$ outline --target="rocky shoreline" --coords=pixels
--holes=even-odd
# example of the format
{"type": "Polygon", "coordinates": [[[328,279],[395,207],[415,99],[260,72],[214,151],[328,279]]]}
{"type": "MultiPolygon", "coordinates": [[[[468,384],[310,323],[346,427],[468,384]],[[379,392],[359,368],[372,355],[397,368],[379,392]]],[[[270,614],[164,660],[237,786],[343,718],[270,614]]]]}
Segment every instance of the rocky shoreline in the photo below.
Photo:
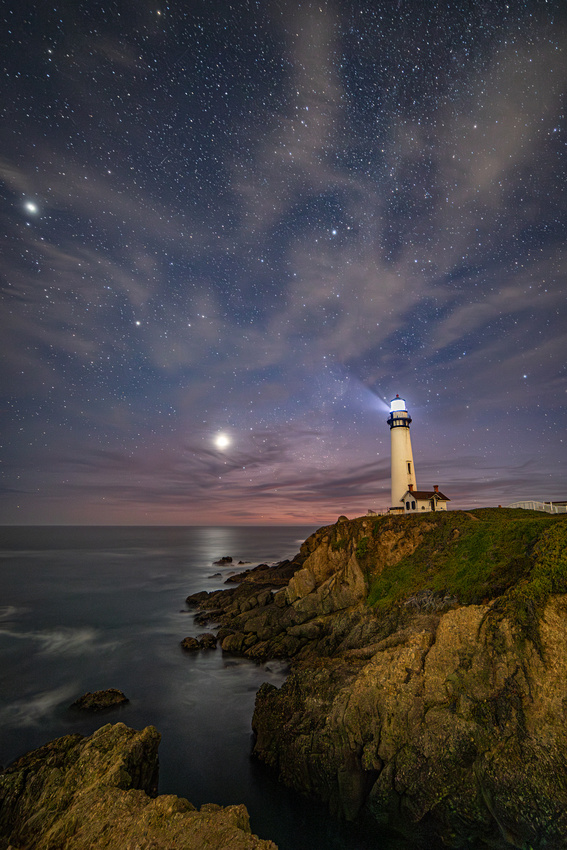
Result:
{"type": "MultiPolygon", "coordinates": [[[[188,596],[198,626],[212,630],[181,642],[187,651],[221,650],[255,660],[288,659],[291,671],[280,689],[266,683],[258,690],[253,718],[254,756],[273,769],[285,784],[325,804],[336,818],[362,823],[379,848],[386,830],[392,830],[420,849],[440,843],[457,850],[518,848],[536,850],[565,847],[567,822],[567,518],[542,516],[526,511],[486,509],[426,516],[342,518],[310,535],[295,558],[272,567],[263,564],[230,577],[228,589],[188,596]]],[[[156,797],[159,735],[152,726],[138,732],[119,723],[105,726],[89,737],[70,734],[20,758],[0,774],[0,848],[134,848],[276,850],[274,843],[252,836],[245,806],[203,806],[199,812],[186,800],[169,795],[156,797]]],[[[121,692],[111,689],[82,697],[88,709],[126,700],[121,692]]]]}
{"type": "Polygon", "coordinates": [[[308,796],[325,801],[335,816],[374,823],[378,834],[384,825],[420,842],[433,835],[450,847],[561,847],[567,834],[567,604],[566,522],[531,517],[528,512],[504,510],[409,517],[343,519],[312,534],[294,560],[272,569],[264,565],[246,572],[236,588],[188,597],[188,605],[198,605],[200,623],[214,623],[222,650],[254,659],[289,658],[292,671],[281,689],[265,684],[257,695],[253,726],[256,738],[253,755],[275,769],[283,782],[308,796]],[[389,604],[368,604],[372,587],[388,588],[387,575],[408,571],[408,563],[415,571],[413,591],[389,604]],[[445,564],[448,577],[440,582],[437,564],[445,564]],[[461,562],[467,582],[454,570],[461,562]],[[471,552],[483,540],[486,551],[471,552]]]}
{"type": "Polygon", "coordinates": [[[67,735],[23,756],[0,774],[0,849],[5,850],[23,848],[30,850],[100,850],[119,847],[129,850],[227,850],[278,850],[273,842],[260,839],[251,833],[248,814],[244,805],[223,807],[211,804],[202,806],[199,811],[187,800],[171,795],[157,795],[159,733],[152,727],[137,731],[118,723],[104,726],[88,737],[67,735]]]}

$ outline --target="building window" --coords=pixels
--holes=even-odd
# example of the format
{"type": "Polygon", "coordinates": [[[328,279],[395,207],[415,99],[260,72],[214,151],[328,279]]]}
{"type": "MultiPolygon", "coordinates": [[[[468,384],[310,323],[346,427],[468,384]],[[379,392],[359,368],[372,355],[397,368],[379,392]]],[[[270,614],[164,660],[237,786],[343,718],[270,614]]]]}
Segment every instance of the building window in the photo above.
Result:
{"type": "Polygon", "coordinates": [[[406,501],[405,506],[407,511],[411,510],[410,509],[410,505],[409,501],[406,501]]]}
{"type": "Polygon", "coordinates": [[[407,462],[407,471],[410,476],[411,474],[411,462],[407,462]]]}
{"type": "Polygon", "coordinates": [[[416,506],[416,502],[414,501],[412,501],[411,504],[412,510],[415,510],[416,506]]]}

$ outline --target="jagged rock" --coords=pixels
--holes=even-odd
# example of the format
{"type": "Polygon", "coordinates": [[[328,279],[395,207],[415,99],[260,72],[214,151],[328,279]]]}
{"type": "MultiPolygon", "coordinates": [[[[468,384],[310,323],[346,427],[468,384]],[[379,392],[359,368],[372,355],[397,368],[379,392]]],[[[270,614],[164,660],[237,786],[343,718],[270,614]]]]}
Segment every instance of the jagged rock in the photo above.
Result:
{"type": "Polygon", "coordinates": [[[209,597],[209,593],[206,591],[201,591],[186,597],[186,603],[191,606],[197,607],[203,603],[205,603],[209,597]]]}
{"type": "Polygon", "coordinates": [[[225,584],[247,582],[254,584],[268,585],[272,587],[280,587],[287,584],[297,567],[295,563],[288,560],[285,560],[271,567],[266,564],[261,564],[257,566],[241,572],[229,575],[225,582],[225,584]]]}
{"type": "Polygon", "coordinates": [[[507,621],[500,622],[496,636],[487,616],[489,606],[466,606],[437,617],[417,617],[398,640],[383,641],[367,663],[332,661],[322,669],[297,669],[279,690],[264,684],[258,695],[253,725],[256,735],[255,753],[278,770],[283,780],[306,793],[324,798],[334,813],[353,819],[363,808],[397,827],[435,820],[439,832],[453,835],[453,847],[467,846],[466,840],[509,841],[514,847],[560,846],[567,831],[567,736],[563,725],[567,697],[567,604],[563,596],[549,602],[541,625],[546,664],[533,647],[518,649],[507,621]],[[310,770],[313,751],[317,753],[317,771],[310,770]]]}
{"type": "Polygon", "coordinates": [[[232,556],[223,556],[219,560],[212,562],[215,564],[213,565],[218,565],[222,566],[232,564],[233,560],[232,556]]]}
{"type": "Polygon", "coordinates": [[[89,737],[70,735],[56,740],[20,758],[0,774],[0,848],[26,848],[33,850],[98,850],[120,847],[141,850],[209,850],[278,850],[273,842],[262,840],[251,834],[247,810],[243,805],[228,806],[204,805],[199,812],[187,800],[170,795],[156,796],[159,734],[152,726],[138,732],[120,723],[104,726],[89,737]]]}
{"type": "Polygon", "coordinates": [[[212,633],[204,633],[197,636],[200,647],[206,649],[215,649],[217,645],[217,637],[212,633]]]}
{"type": "Polygon", "coordinates": [[[240,633],[231,632],[226,634],[221,643],[221,647],[224,652],[240,653],[243,648],[246,635],[240,633]]]}
{"type": "Polygon", "coordinates": [[[243,581],[235,590],[215,592],[201,603],[203,611],[213,610],[224,631],[223,650],[263,660],[273,657],[292,658],[293,670],[280,690],[266,685],[259,691],[254,717],[255,755],[276,769],[283,781],[311,797],[323,799],[335,814],[350,819],[362,816],[433,843],[442,840],[454,849],[475,846],[544,848],[563,846],[567,827],[567,527],[564,517],[531,516],[528,512],[485,509],[414,517],[364,517],[321,528],[302,545],[288,584],[260,604],[258,588],[243,581]],[[368,602],[371,593],[379,603],[374,609],[368,602]]]}
{"type": "Polygon", "coordinates": [[[196,638],[191,636],[185,637],[181,642],[181,647],[188,652],[194,652],[203,649],[215,649],[217,645],[218,640],[217,636],[212,633],[204,633],[197,636],[196,638]]]}
{"type": "Polygon", "coordinates": [[[104,711],[114,707],[126,704],[130,701],[120,689],[110,688],[109,689],[92,692],[88,692],[73,702],[71,707],[87,711],[95,712],[104,711]]]}

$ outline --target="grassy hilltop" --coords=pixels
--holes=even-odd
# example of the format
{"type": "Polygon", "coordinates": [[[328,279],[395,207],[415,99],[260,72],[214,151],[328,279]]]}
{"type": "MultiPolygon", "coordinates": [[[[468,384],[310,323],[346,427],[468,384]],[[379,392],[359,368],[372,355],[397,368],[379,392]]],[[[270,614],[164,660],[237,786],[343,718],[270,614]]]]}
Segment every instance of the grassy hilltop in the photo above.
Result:
{"type": "MultiPolygon", "coordinates": [[[[368,603],[378,612],[385,612],[393,606],[414,601],[416,607],[448,597],[460,604],[481,604],[501,597],[501,609],[520,626],[527,630],[551,593],[567,593],[567,515],[552,515],[519,509],[483,508],[468,512],[455,511],[396,517],[379,517],[369,522],[367,518],[353,522],[366,526],[356,545],[356,556],[365,572],[369,586],[368,603]],[[385,566],[379,552],[379,542],[389,530],[401,532],[403,528],[405,538],[413,538],[418,547],[394,563],[385,566]]],[[[341,538],[342,524],[337,524],[331,546],[336,550],[347,544],[346,538],[341,538]]]]}

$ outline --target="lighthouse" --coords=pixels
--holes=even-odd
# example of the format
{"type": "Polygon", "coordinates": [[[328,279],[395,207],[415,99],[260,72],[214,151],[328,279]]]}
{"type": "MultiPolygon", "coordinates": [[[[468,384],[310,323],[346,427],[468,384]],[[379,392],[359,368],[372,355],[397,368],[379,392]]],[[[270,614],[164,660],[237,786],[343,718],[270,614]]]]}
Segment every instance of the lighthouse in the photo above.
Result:
{"type": "Polygon", "coordinates": [[[417,490],[415,473],[410,435],[410,424],[412,420],[407,410],[405,400],[396,395],[396,398],[391,401],[389,418],[387,420],[391,433],[391,508],[402,508],[402,503],[405,495],[408,491],[417,490]]]}

